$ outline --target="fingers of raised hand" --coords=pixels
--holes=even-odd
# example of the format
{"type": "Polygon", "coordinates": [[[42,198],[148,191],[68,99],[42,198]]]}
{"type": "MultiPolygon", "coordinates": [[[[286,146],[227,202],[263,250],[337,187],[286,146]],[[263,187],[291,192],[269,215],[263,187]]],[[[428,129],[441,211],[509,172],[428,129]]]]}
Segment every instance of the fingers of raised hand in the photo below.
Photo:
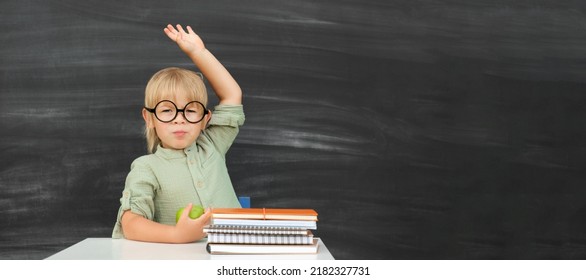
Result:
{"type": "Polygon", "coordinates": [[[170,38],[174,40],[176,39],[179,34],[179,32],[170,24],[168,24],[164,31],[167,35],[170,38]]]}
{"type": "Polygon", "coordinates": [[[173,25],[169,24],[165,27],[165,31],[175,34],[177,31],[173,25]]]}
{"type": "Polygon", "coordinates": [[[194,35],[195,33],[191,26],[187,26],[187,33],[181,24],[177,24],[175,28],[172,24],[168,24],[166,28],[164,30],[167,35],[171,38],[175,40],[182,38],[187,38],[183,36],[190,35],[194,35]]]}
{"type": "Polygon", "coordinates": [[[183,27],[179,24],[176,25],[178,31],[183,34],[186,34],[185,29],[184,31],[183,27]]]}

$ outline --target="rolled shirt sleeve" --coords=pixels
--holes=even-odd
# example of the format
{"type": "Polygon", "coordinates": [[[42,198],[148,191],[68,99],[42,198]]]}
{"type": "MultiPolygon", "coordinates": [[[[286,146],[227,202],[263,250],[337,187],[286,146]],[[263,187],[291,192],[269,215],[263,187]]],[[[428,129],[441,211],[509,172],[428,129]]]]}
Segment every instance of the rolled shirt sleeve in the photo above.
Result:
{"type": "Polygon", "coordinates": [[[121,222],[122,215],[125,211],[129,210],[134,213],[142,216],[149,220],[153,220],[155,211],[154,199],[158,186],[157,181],[153,173],[148,166],[144,165],[139,158],[132,163],[131,168],[126,180],[125,188],[122,193],[120,200],[121,205],[117,214],[117,218],[112,237],[115,238],[124,238],[121,222]]]}
{"type": "Polygon", "coordinates": [[[213,144],[218,151],[224,156],[232,145],[239,131],[239,127],[243,125],[245,120],[245,117],[243,109],[243,105],[228,105],[220,104],[215,107],[208,127],[202,132],[202,136],[213,144]]]}

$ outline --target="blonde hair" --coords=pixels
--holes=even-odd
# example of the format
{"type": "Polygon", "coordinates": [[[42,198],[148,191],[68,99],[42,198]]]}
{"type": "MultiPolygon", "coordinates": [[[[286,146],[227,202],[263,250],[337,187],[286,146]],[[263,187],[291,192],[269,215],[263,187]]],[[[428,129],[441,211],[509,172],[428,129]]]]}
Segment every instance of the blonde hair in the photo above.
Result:
{"type": "MultiPolygon", "coordinates": [[[[147,84],[145,91],[145,107],[150,108],[154,108],[160,101],[173,99],[178,96],[185,95],[192,101],[199,101],[207,107],[207,91],[201,74],[185,69],[175,67],[171,67],[160,70],[153,75],[147,84]]],[[[145,135],[147,142],[147,148],[149,153],[155,153],[158,147],[161,142],[154,127],[151,128],[145,123],[145,135]]],[[[156,121],[153,114],[149,113],[150,122],[156,121]]]]}

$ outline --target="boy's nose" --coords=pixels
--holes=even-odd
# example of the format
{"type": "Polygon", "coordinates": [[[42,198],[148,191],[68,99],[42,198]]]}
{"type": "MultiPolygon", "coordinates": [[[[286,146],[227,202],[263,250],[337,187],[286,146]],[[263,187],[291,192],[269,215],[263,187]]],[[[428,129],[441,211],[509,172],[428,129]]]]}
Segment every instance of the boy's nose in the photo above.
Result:
{"type": "Polygon", "coordinates": [[[183,112],[178,112],[176,118],[172,121],[175,123],[185,123],[186,121],[185,116],[184,118],[183,112]]]}

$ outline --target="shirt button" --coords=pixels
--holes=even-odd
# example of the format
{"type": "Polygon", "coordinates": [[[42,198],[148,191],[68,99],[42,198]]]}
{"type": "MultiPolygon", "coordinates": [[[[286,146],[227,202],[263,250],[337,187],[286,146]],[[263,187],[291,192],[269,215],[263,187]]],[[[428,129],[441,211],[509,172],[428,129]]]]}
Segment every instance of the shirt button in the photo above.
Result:
{"type": "Polygon", "coordinates": [[[198,188],[203,188],[204,184],[202,181],[197,181],[196,186],[198,188]]]}

